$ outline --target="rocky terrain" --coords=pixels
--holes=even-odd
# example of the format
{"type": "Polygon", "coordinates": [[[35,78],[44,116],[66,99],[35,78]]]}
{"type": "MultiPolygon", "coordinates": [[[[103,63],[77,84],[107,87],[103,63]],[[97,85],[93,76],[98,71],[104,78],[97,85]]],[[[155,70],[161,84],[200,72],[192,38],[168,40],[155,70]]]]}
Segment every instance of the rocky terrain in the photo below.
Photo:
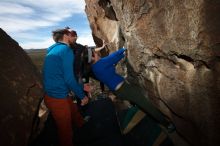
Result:
{"type": "MultiPolygon", "coordinates": [[[[102,38],[108,43],[106,50],[101,52],[104,55],[124,46],[128,49],[128,53],[127,60],[117,67],[126,77],[133,84],[141,87],[145,93],[149,95],[150,99],[156,107],[162,111],[176,126],[177,130],[176,136],[173,140],[176,146],[216,146],[220,145],[220,107],[220,26],[220,1],[216,0],[165,0],[161,1],[157,0],[92,0],[85,0],[86,4],[85,10],[91,27],[93,37],[97,46],[102,46],[102,38]]],[[[0,95],[1,99],[0,106],[0,127],[1,131],[0,136],[0,145],[5,146],[23,146],[27,145],[31,135],[33,118],[36,112],[37,106],[39,99],[43,95],[41,83],[41,76],[37,68],[32,61],[18,43],[5,33],[4,30],[0,29],[0,63],[1,67],[0,74],[0,95]]]]}
{"type": "Polygon", "coordinates": [[[216,146],[220,144],[220,132],[216,129],[220,129],[219,122],[220,124],[220,98],[220,32],[220,2],[216,0],[201,0],[197,1],[187,0],[165,0],[161,1],[157,0],[119,0],[86,0],[86,11],[93,35],[93,37],[97,45],[101,45],[101,39],[107,40],[110,52],[124,46],[128,49],[128,60],[126,64],[126,72],[129,81],[140,86],[150,97],[153,103],[174,122],[180,135],[182,135],[189,145],[199,146],[216,146]]]}

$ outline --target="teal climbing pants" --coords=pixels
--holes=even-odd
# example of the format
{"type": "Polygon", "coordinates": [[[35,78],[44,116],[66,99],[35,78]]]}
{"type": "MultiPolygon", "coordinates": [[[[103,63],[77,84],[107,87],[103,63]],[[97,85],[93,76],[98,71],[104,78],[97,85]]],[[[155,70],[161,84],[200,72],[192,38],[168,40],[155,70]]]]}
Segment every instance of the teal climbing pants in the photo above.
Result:
{"type": "Polygon", "coordinates": [[[141,88],[137,86],[133,86],[126,81],[125,81],[121,87],[117,90],[113,92],[117,97],[118,98],[122,100],[127,100],[136,105],[141,109],[147,114],[151,116],[151,117],[157,121],[162,125],[166,127],[169,125],[169,122],[159,110],[152,104],[147,95],[144,95],[142,91],[141,92],[141,88]]]}

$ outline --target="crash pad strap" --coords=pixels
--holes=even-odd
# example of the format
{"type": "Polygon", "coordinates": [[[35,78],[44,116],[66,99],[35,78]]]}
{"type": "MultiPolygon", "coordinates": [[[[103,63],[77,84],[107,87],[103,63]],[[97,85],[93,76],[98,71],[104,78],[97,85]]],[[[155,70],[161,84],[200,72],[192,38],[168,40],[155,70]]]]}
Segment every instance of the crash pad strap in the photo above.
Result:
{"type": "Polygon", "coordinates": [[[146,114],[142,111],[140,110],[138,110],[129,122],[127,126],[123,129],[123,134],[126,134],[134,127],[144,118],[146,114]]]}
{"type": "Polygon", "coordinates": [[[167,136],[162,130],[159,136],[158,136],[153,145],[154,146],[160,146],[160,145],[167,137],[167,136]]]}

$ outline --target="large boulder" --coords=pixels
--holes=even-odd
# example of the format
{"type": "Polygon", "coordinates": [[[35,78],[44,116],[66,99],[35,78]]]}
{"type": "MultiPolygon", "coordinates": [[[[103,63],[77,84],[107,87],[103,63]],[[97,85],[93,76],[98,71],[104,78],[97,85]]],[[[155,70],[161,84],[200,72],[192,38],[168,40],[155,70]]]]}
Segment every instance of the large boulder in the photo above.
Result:
{"type": "Polygon", "coordinates": [[[37,109],[37,105],[40,98],[43,94],[41,86],[41,78],[39,73],[36,68],[33,64],[31,60],[17,42],[15,41],[9,36],[0,28],[0,83],[0,96],[1,100],[0,103],[0,130],[1,128],[0,137],[0,146],[26,146],[31,135],[33,118],[34,118],[37,109]]]}
{"type": "Polygon", "coordinates": [[[148,92],[153,103],[175,123],[178,133],[189,145],[199,146],[215,146],[220,145],[220,107],[220,31],[220,1],[216,0],[200,0],[196,1],[188,0],[165,0],[161,1],[157,0],[99,0],[85,0],[86,4],[86,11],[96,45],[100,45],[100,40],[104,39],[109,42],[108,47],[113,51],[121,47],[125,46],[128,50],[127,74],[130,81],[135,84],[141,86],[144,91],[148,92]]]}

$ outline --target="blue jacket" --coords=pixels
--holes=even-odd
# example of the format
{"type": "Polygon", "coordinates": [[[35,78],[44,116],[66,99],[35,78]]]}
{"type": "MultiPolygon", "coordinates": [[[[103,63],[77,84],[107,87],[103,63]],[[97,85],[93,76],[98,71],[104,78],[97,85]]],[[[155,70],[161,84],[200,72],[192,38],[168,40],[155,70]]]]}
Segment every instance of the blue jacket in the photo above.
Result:
{"type": "Polygon", "coordinates": [[[71,48],[67,45],[63,43],[56,43],[47,49],[47,54],[45,58],[43,70],[43,77],[44,89],[46,94],[51,97],[58,98],[63,98],[67,97],[69,92],[72,91],[81,99],[85,96],[82,86],[78,84],[76,80],[73,72],[74,56],[71,48]]]}
{"type": "Polygon", "coordinates": [[[124,78],[120,76],[120,75],[116,73],[115,65],[124,57],[124,52],[126,49],[124,48],[122,48],[117,51],[107,56],[102,58],[94,64],[92,65],[92,69],[97,79],[102,82],[106,85],[107,85],[110,90],[115,91],[117,85],[123,81],[124,81],[124,78]]]}

